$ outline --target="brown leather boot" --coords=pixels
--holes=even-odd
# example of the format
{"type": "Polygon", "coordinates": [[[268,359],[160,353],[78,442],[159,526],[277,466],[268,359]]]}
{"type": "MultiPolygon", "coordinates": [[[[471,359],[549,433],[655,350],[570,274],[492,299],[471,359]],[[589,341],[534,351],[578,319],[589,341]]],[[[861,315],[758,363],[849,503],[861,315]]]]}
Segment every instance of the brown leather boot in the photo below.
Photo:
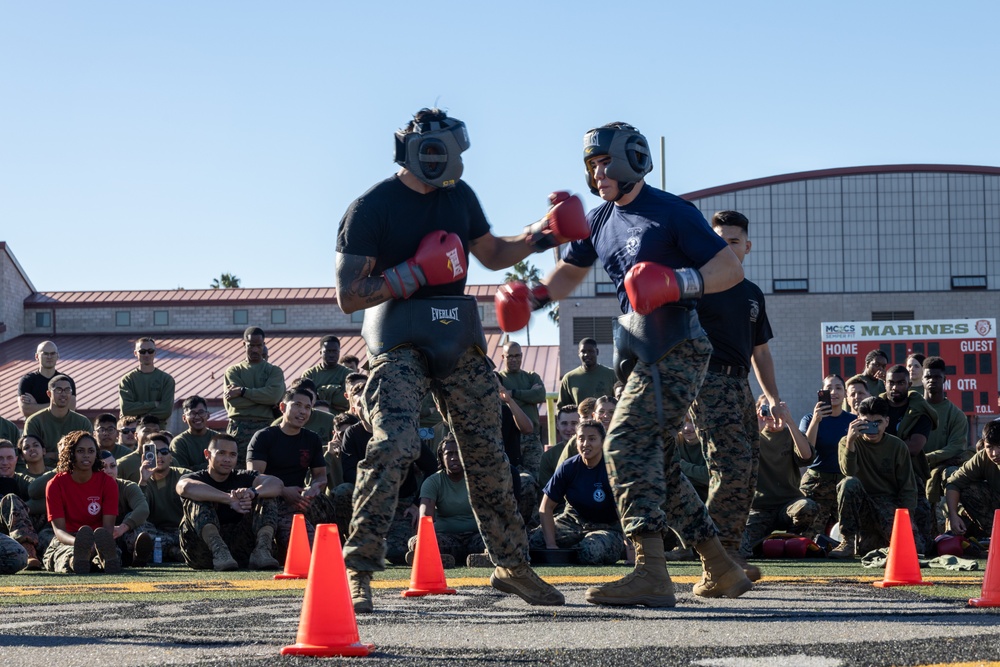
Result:
{"type": "Polygon", "coordinates": [[[753,585],[741,567],[729,557],[717,537],[694,545],[701,559],[704,572],[701,580],[694,585],[693,594],[703,597],[724,597],[735,598],[750,590],[753,585]]]}
{"type": "Polygon", "coordinates": [[[635,567],[633,571],[619,580],[588,589],[585,598],[589,603],[609,605],[643,605],[649,607],[672,607],[676,605],[675,589],[667,570],[662,536],[658,533],[642,533],[632,537],[636,555],[635,567]]]}

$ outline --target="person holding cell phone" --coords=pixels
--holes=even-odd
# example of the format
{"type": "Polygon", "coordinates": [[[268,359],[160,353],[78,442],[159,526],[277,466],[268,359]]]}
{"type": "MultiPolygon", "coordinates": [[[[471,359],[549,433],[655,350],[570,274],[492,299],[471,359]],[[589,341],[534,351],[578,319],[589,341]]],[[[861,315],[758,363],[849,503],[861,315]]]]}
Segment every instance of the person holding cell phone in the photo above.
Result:
{"type": "Polygon", "coordinates": [[[841,470],[845,477],[837,486],[837,499],[840,518],[842,542],[828,555],[832,558],[843,559],[854,558],[860,546],[861,553],[888,546],[896,509],[907,508],[912,518],[917,504],[917,487],[906,444],[897,437],[885,433],[889,423],[890,404],[883,397],[869,397],[858,405],[859,418],[850,423],[846,436],[839,442],[839,461],[841,470]]]}
{"type": "Polygon", "coordinates": [[[838,458],[838,444],[847,433],[849,425],[856,419],[855,415],[843,409],[845,394],[845,382],[839,374],[831,374],[823,379],[822,389],[817,392],[817,401],[812,412],[802,417],[798,428],[805,436],[813,450],[814,456],[800,482],[800,489],[804,496],[817,504],[818,510],[810,531],[804,533],[812,537],[826,534],[827,526],[837,521],[837,486],[842,478],[838,458]]]}

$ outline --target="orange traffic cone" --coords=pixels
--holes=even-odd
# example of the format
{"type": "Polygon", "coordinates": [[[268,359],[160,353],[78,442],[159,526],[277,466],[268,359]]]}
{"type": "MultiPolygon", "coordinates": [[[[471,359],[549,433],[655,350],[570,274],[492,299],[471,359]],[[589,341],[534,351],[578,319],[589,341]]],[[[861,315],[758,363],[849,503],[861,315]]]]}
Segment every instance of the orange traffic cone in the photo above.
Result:
{"type": "Polygon", "coordinates": [[[274,580],[293,579],[303,579],[308,578],[311,554],[305,523],[304,514],[294,514],[288,549],[283,573],[274,575],[274,580]]]}
{"type": "Polygon", "coordinates": [[[1000,546],[996,546],[1000,543],[1000,508],[995,511],[985,574],[982,587],[982,597],[968,600],[970,605],[976,607],[1000,607],[1000,546]]]}
{"type": "Polygon", "coordinates": [[[874,586],[881,587],[927,585],[932,585],[932,582],[924,582],[921,575],[915,545],[911,523],[908,510],[904,508],[898,508],[895,513],[885,573],[884,581],[874,582],[874,586]]]}
{"type": "Polygon", "coordinates": [[[374,645],[360,643],[358,631],[337,528],[335,524],[319,524],[316,528],[309,574],[303,601],[296,643],[281,649],[281,655],[336,656],[366,656],[374,649],[374,645]]]}
{"type": "Polygon", "coordinates": [[[456,589],[448,588],[435,532],[432,517],[421,517],[418,529],[417,541],[411,575],[410,588],[402,592],[402,597],[417,597],[432,594],[456,594],[456,589]]]}

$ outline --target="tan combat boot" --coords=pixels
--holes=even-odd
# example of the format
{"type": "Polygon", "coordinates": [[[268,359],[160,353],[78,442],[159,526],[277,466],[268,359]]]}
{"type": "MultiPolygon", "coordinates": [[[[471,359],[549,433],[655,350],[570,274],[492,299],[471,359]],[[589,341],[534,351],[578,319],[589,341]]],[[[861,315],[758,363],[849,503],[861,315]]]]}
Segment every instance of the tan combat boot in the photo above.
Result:
{"type": "Polygon", "coordinates": [[[609,605],[643,605],[649,607],[672,607],[676,605],[675,590],[667,570],[662,536],[658,533],[642,533],[632,537],[636,555],[635,567],[633,571],[619,580],[597,587],[592,587],[587,590],[585,598],[589,603],[609,605]]]}
{"type": "Polygon", "coordinates": [[[273,526],[266,526],[257,531],[257,536],[256,545],[249,558],[249,568],[255,570],[272,570],[281,568],[281,564],[272,556],[274,528],[273,526]]]}
{"type": "Polygon", "coordinates": [[[526,562],[511,568],[497,566],[490,578],[490,583],[493,588],[506,593],[517,595],[530,605],[553,606],[562,606],[565,602],[563,594],[539,577],[526,562]]]}
{"type": "Polygon", "coordinates": [[[43,566],[37,555],[36,545],[26,542],[20,542],[21,545],[27,553],[28,559],[24,570],[35,571],[42,570],[43,566]]]}
{"type": "Polygon", "coordinates": [[[717,537],[694,545],[701,559],[703,568],[703,578],[693,586],[693,594],[703,597],[723,597],[736,598],[751,589],[753,585],[739,564],[733,561],[725,551],[717,537]]]}
{"type": "Polygon", "coordinates": [[[848,559],[852,559],[856,557],[856,536],[853,534],[842,533],[840,544],[828,553],[828,558],[840,560],[848,559]]]}
{"type": "Polygon", "coordinates": [[[237,570],[239,566],[237,562],[233,557],[228,547],[218,531],[218,527],[213,524],[206,524],[201,531],[201,538],[208,546],[212,553],[214,571],[228,571],[237,570]]]}
{"type": "Polygon", "coordinates": [[[369,613],[373,612],[373,601],[370,583],[372,577],[372,573],[368,571],[357,571],[347,568],[349,588],[355,613],[369,613]]]}
{"type": "Polygon", "coordinates": [[[762,574],[760,569],[755,565],[748,563],[738,552],[729,550],[727,553],[729,555],[730,559],[737,563],[743,570],[748,579],[752,582],[755,582],[761,579],[762,574]]]}

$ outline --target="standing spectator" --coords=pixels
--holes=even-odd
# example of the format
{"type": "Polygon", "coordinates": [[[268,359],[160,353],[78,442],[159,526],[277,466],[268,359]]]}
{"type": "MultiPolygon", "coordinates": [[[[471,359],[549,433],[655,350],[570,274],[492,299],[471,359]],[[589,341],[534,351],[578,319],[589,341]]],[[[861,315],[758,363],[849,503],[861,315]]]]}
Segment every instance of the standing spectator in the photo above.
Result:
{"type": "Polygon", "coordinates": [[[580,366],[564,374],[560,385],[559,406],[574,404],[578,405],[586,398],[612,394],[614,385],[617,379],[614,370],[597,362],[600,353],[596,340],[592,338],[584,338],[579,342],[578,355],[581,361],[580,366]]]}
{"type": "Polygon", "coordinates": [[[844,403],[843,410],[856,415],[858,407],[862,401],[872,395],[868,390],[868,386],[862,376],[856,375],[846,381],[845,385],[846,396],[844,403]]]}
{"type": "Polygon", "coordinates": [[[856,378],[860,379],[864,382],[870,396],[877,396],[886,392],[886,369],[888,365],[888,357],[886,353],[880,349],[873,349],[866,354],[865,361],[865,367],[863,372],[850,378],[847,384],[850,385],[850,381],[856,378]]]}
{"type": "Polygon", "coordinates": [[[507,389],[510,395],[532,423],[532,433],[522,433],[520,446],[521,452],[521,469],[537,479],[542,453],[542,448],[539,433],[539,417],[538,404],[545,402],[546,390],[538,373],[522,370],[523,353],[520,345],[515,342],[508,342],[503,349],[504,368],[499,373],[503,387],[507,389]]]}
{"type": "MultiPolygon", "coordinates": [[[[835,373],[824,378],[821,391],[830,393],[830,401],[818,400],[812,412],[802,417],[798,429],[804,433],[814,454],[813,459],[801,480],[800,489],[805,497],[816,503],[817,513],[809,537],[826,534],[827,526],[837,522],[837,486],[842,478],[839,462],[839,443],[847,433],[849,425],[856,419],[856,415],[844,410],[845,388],[842,378],[835,373]]],[[[851,386],[855,389],[854,398],[866,393],[866,386],[862,380],[854,379],[851,386]]]]}
{"type": "Polygon", "coordinates": [[[179,467],[194,471],[204,470],[207,466],[207,460],[205,454],[209,443],[216,434],[215,430],[208,428],[209,409],[206,400],[197,395],[186,398],[182,406],[182,420],[189,427],[185,431],[174,437],[170,444],[170,448],[173,456],[173,462],[179,467]]]}
{"type": "Polygon", "coordinates": [[[75,410],[76,404],[76,389],[74,381],[64,374],[59,373],[55,368],[59,358],[58,348],[52,341],[44,341],[37,346],[35,357],[39,364],[38,369],[23,376],[18,384],[19,406],[25,419],[48,406],[50,399],[48,392],[50,379],[60,374],[69,381],[72,390],[68,406],[70,410],[75,410]]]}
{"type": "Polygon", "coordinates": [[[264,359],[265,332],[259,327],[247,327],[243,336],[246,357],[244,361],[229,367],[225,372],[223,391],[223,401],[229,417],[227,432],[234,436],[239,446],[239,466],[245,465],[247,446],[254,433],[269,426],[274,417],[273,409],[280,401],[286,389],[282,370],[264,359]]]}
{"type": "Polygon", "coordinates": [[[332,335],[327,335],[320,339],[321,362],[303,372],[301,378],[310,380],[315,383],[317,398],[327,402],[335,413],[347,412],[349,406],[345,394],[345,381],[347,376],[351,371],[345,366],[340,364],[341,343],[339,337],[332,335]]]}
{"type": "Polygon", "coordinates": [[[906,357],[905,366],[910,377],[910,385],[911,389],[919,392],[923,392],[923,365],[926,359],[925,355],[918,353],[911,353],[906,357]]]}
{"type": "Polygon", "coordinates": [[[173,413],[175,384],[174,380],[170,375],[155,367],[155,357],[157,350],[154,339],[147,337],[138,339],[135,344],[134,354],[140,366],[123,376],[119,384],[120,415],[129,415],[139,417],[149,414],[158,417],[161,423],[166,423],[173,413]]]}
{"type": "Polygon", "coordinates": [[[121,562],[113,535],[118,506],[118,487],[111,478],[103,473],[96,440],[89,431],[79,430],[68,433],[59,445],[59,456],[56,475],[49,481],[46,490],[46,506],[55,536],[46,550],[43,558],[46,569],[55,572],[89,573],[93,564],[110,575],[121,571],[121,562]]]}
{"type": "Polygon", "coordinates": [[[74,402],[74,385],[70,379],[63,375],[56,375],[50,379],[47,394],[51,401],[27,418],[24,425],[24,433],[38,437],[46,446],[46,461],[54,464],[58,459],[57,443],[65,436],[72,432],[79,430],[92,433],[92,423],[83,415],[72,410],[71,406],[74,402]]]}
{"type": "Polygon", "coordinates": [[[349,373],[356,373],[361,372],[359,365],[360,363],[358,357],[354,355],[346,355],[340,360],[343,365],[349,369],[349,373]]]}

